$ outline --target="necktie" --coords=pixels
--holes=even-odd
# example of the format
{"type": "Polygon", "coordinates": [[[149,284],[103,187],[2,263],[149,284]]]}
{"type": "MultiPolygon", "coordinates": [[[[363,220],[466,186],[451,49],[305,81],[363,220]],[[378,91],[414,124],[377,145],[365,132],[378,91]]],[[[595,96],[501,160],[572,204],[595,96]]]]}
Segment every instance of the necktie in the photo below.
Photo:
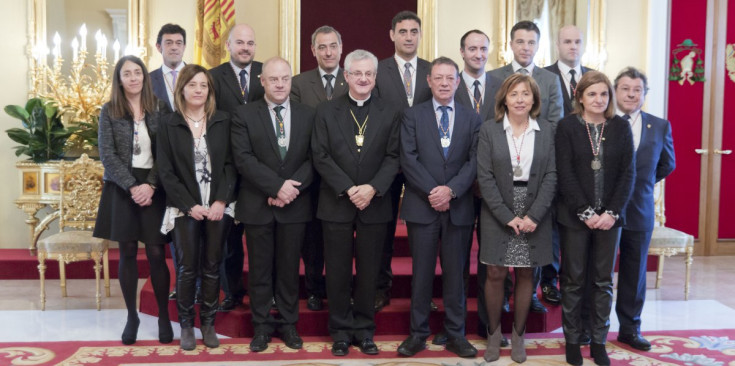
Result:
{"type": "Polygon", "coordinates": [[[279,150],[281,159],[284,159],[286,155],[287,149],[286,145],[285,128],[283,119],[281,115],[281,111],[285,108],[280,105],[273,108],[275,112],[276,120],[277,124],[276,128],[276,132],[279,150]]]}
{"type": "Polygon", "coordinates": [[[572,68],[569,72],[571,76],[570,79],[570,95],[574,97],[575,93],[577,85],[575,78],[576,71],[573,69],[572,68]]]}
{"type": "Polygon", "coordinates": [[[524,68],[520,68],[518,72],[524,75],[528,75],[529,73],[530,72],[526,69],[524,68]]]}
{"type": "Polygon", "coordinates": [[[406,94],[409,99],[412,97],[412,88],[411,81],[412,83],[411,70],[411,64],[407,62],[406,64],[405,62],[405,69],[403,75],[403,80],[406,91],[406,94]]]}
{"type": "Polygon", "coordinates": [[[177,77],[178,71],[174,70],[171,71],[172,81],[172,83],[174,90],[175,88],[177,77]]]}
{"type": "Polygon", "coordinates": [[[475,109],[478,114],[480,113],[480,106],[482,102],[482,96],[480,90],[480,82],[479,80],[475,80],[473,84],[474,86],[474,97],[475,109]]]}
{"type": "Polygon", "coordinates": [[[239,74],[240,78],[240,85],[243,98],[244,102],[248,100],[248,95],[247,72],[245,69],[241,70],[239,74]]]}
{"type": "Polygon", "coordinates": [[[333,91],[332,80],[334,79],[334,75],[330,74],[325,74],[324,77],[326,80],[325,88],[327,99],[330,100],[332,99],[333,91]]]}
{"type": "MultiPolygon", "coordinates": [[[[442,113],[440,120],[440,126],[441,124],[440,133],[440,138],[450,138],[449,127],[449,121],[448,110],[451,108],[448,106],[440,106],[439,108],[442,113]]],[[[448,154],[449,146],[443,147],[442,145],[443,149],[444,157],[446,158],[448,154]]]]}
{"type": "Polygon", "coordinates": [[[621,117],[627,121],[630,121],[631,117],[629,114],[625,114],[621,117]]]}

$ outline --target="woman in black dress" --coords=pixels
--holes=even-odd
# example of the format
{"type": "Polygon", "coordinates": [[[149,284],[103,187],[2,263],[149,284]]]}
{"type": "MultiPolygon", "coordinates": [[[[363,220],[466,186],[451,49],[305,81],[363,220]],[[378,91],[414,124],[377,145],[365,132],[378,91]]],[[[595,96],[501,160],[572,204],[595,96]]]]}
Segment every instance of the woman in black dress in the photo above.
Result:
{"type": "Polygon", "coordinates": [[[164,246],[168,240],[159,231],[165,208],[165,196],[159,182],[156,166],[156,133],[159,125],[160,113],[152,89],[149,75],[143,62],[135,56],[124,56],[117,62],[113,76],[110,101],[103,106],[100,113],[98,142],[100,157],[104,167],[104,181],[95,228],[93,236],[119,242],[120,251],[119,278],[123,296],[128,312],[128,319],[122,335],[122,343],[127,345],[135,343],[140,322],[136,308],[136,298],[138,275],[137,262],[138,242],[144,242],[151,273],[151,280],[158,306],[159,342],[170,343],[174,336],[168,313],[168,295],[170,276],[165,260],[164,246]]]}
{"type": "Polygon", "coordinates": [[[176,112],[169,115],[161,125],[158,139],[159,173],[167,194],[167,207],[163,222],[162,232],[173,232],[178,263],[177,306],[181,328],[181,349],[191,350],[196,347],[193,328],[195,312],[194,305],[196,276],[200,273],[202,300],[200,311],[201,329],[205,346],[213,348],[220,346],[213,326],[218,306],[220,275],[219,271],[224,245],[233,221],[234,193],[236,178],[236,169],[231,160],[230,139],[230,119],[228,115],[215,109],[215,98],[211,76],[205,68],[192,64],[184,67],[179,74],[174,94],[176,112]]]}
{"type": "Polygon", "coordinates": [[[574,95],[574,113],[559,121],[556,136],[556,158],[559,194],[558,217],[562,259],[561,281],[563,326],[566,342],[566,361],[573,365],[582,365],[580,338],[584,331],[581,313],[583,303],[590,303],[589,318],[591,342],[590,353],[597,365],[610,365],[605,347],[612,301],[612,281],[617,249],[624,220],[623,213],[632,192],[634,173],[634,152],[631,128],[629,123],[616,115],[613,103],[613,88],[607,77],[601,72],[591,71],[584,74],[578,83],[574,95]],[[589,298],[584,297],[587,287],[589,298]]]}

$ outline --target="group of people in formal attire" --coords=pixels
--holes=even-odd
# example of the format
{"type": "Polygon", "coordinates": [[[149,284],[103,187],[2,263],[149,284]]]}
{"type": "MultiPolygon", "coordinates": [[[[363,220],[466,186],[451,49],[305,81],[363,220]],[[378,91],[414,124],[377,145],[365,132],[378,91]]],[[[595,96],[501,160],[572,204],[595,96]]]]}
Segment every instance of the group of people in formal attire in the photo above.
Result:
{"type": "Polygon", "coordinates": [[[653,185],[673,171],[675,165],[670,123],[641,111],[647,90],[646,76],[634,68],[625,68],[612,83],[603,73],[581,67],[582,34],[575,26],[563,26],[556,41],[560,61],[544,69],[533,64],[541,32],[532,21],[520,21],[511,30],[512,63],[486,73],[489,37],[479,30],[467,31],[459,42],[464,69],[445,56],[429,62],[417,57],[422,22],[414,12],[402,11],[393,18],[390,33],[396,54],[380,61],[369,51],[358,49],[347,55],[341,68],[342,42],[339,31],[324,25],[313,32],[310,46],[319,67],[292,77],[289,62],[276,56],[262,63],[255,61],[255,30],[242,23],[231,28],[226,43],[231,60],[210,70],[182,62],[187,32],[173,23],[161,27],[156,45],[165,63],[150,74],[137,56],[123,56],[115,66],[110,101],[102,107],[99,123],[99,148],[106,175],[94,235],[119,242],[121,254],[119,278],[129,317],[121,337],[124,344],[135,343],[139,324],[136,308],[138,242],[144,242],[159,312],[159,341],[166,344],[174,340],[167,307],[169,297],[176,298],[183,350],[195,349],[195,303],[200,301],[199,314],[203,342],[208,348],[220,345],[214,327],[215,314],[242,305],[243,233],[248,251],[248,290],[254,335],[249,348],[256,353],[267,349],[273,335],[295,350],[304,345],[297,331],[299,291],[299,261],[304,257],[308,309],[321,310],[327,297],[332,354],[346,356],[352,344],[368,356],[380,353],[374,341],[376,312],[390,303],[391,259],[397,218],[406,222],[412,262],[410,333],[397,349],[398,354],[411,357],[424,349],[432,331],[429,326],[436,261],[440,257],[444,323],[431,341],[462,357],[475,357],[478,351],[465,337],[467,283],[474,230],[478,238],[479,313],[482,333],[487,335],[486,362],[498,361],[501,347],[508,344],[499,324],[512,292],[514,311],[510,342],[513,362],[526,361],[525,340],[528,311],[546,311],[536,294],[540,285],[545,302],[562,307],[567,363],[582,365],[581,345],[588,344],[595,364],[610,365],[605,346],[613,297],[613,272],[618,250],[621,258],[616,311],[621,322],[618,340],[645,351],[651,346],[640,334],[640,317],[645,295],[646,254],[653,227],[653,185]],[[170,294],[164,244],[171,243],[176,272],[176,290],[170,294]]]}

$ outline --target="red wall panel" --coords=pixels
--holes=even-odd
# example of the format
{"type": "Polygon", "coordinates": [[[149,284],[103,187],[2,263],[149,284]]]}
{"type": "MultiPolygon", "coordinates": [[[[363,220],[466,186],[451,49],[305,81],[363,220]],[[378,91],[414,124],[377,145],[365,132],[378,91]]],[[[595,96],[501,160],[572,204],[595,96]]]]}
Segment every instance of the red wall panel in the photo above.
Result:
{"type": "Polygon", "coordinates": [[[399,12],[403,10],[417,11],[417,0],[382,0],[372,1],[344,0],[337,2],[329,0],[302,0],[301,5],[301,61],[300,70],[306,71],[317,67],[317,63],[311,51],[311,35],[315,29],[323,25],[330,25],[339,31],[342,37],[343,46],[342,61],[347,54],[356,49],[365,49],[375,54],[379,60],[391,56],[394,52],[394,45],[389,36],[392,18],[399,12]]]}
{"type": "MultiPolygon", "coordinates": [[[[666,180],[666,208],[667,226],[689,233],[697,237],[698,231],[700,186],[700,171],[701,167],[700,156],[693,151],[701,147],[702,136],[704,83],[698,82],[691,85],[686,81],[683,86],[676,81],[669,81],[668,117],[671,122],[677,164],[676,169],[666,180]]],[[[670,52],[686,39],[691,39],[700,49],[704,50],[706,38],[707,0],[672,0],[670,37],[671,43],[670,52]]],[[[704,52],[700,55],[704,58],[704,52]]]]}
{"type": "MultiPolygon", "coordinates": [[[[720,195],[718,238],[725,239],[731,239],[735,238],[735,225],[733,225],[735,201],[735,190],[731,188],[735,182],[735,155],[722,155],[720,195]]],[[[725,69],[725,74],[723,124],[722,150],[735,150],[735,108],[731,107],[735,105],[735,81],[728,76],[724,60],[719,63],[721,68],[725,69]]],[[[726,44],[735,44],[735,3],[729,2],[727,13],[727,23],[726,44]]]]}

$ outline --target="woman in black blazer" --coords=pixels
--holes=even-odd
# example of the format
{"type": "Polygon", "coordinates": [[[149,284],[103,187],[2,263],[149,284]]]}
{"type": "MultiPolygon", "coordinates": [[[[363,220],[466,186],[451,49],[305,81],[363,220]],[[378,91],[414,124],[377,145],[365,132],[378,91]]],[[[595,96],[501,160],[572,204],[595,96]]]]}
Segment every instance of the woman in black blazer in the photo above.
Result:
{"type": "Polygon", "coordinates": [[[510,267],[514,268],[515,280],[515,300],[511,359],[519,364],[526,360],[524,341],[526,322],[534,289],[533,280],[534,269],[552,262],[552,227],[550,209],[556,190],[556,174],[554,150],[554,131],[552,123],[538,118],[541,108],[539,88],[532,77],[517,73],[506,78],[495,98],[495,120],[484,123],[479,136],[477,166],[477,177],[483,200],[480,226],[482,231],[480,261],[488,266],[484,286],[486,306],[488,317],[488,340],[484,359],[488,362],[498,361],[502,337],[500,323],[504,291],[504,281],[510,267]]]}
{"type": "Polygon", "coordinates": [[[590,303],[590,308],[591,356],[598,365],[610,365],[605,347],[612,301],[612,283],[614,266],[621,230],[624,223],[623,212],[632,192],[634,173],[634,153],[631,129],[629,123],[616,115],[613,103],[613,88],[607,77],[601,72],[589,71],[581,78],[574,93],[575,104],[573,113],[559,122],[556,135],[556,158],[559,194],[558,215],[562,260],[561,282],[563,323],[566,342],[566,361],[573,365],[582,365],[580,338],[585,330],[581,317],[582,303],[590,303]],[[589,287],[589,299],[584,298],[585,289],[589,287]]]}
{"type": "Polygon", "coordinates": [[[236,171],[231,159],[230,142],[230,120],[228,114],[215,110],[215,98],[212,81],[208,71],[199,65],[192,64],[184,67],[179,74],[174,94],[176,113],[171,114],[161,126],[158,138],[159,174],[167,193],[167,208],[161,230],[165,232],[172,231],[176,246],[178,263],[177,306],[181,328],[181,349],[192,350],[196,347],[193,328],[195,312],[194,307],[196,275],[201,274],[202,304],[200,308],[201,329],[205,346],[213,348],[220,346],[213,326],[218,305],[219,285],[219,270],[224,246],[234,215],[233,206],[236,171]]]}
{"type": "Polygon", "coordinates": [[[127,322],[122,335],[122,343],[127,345],[135,343],[140,322],[137,312],[136,299],[138,275],[137,264],[138,242],[144,242],[150,268],[152,285],[157,302],[159,315],[159,342],[170,343],[173,338],[173,330],[169,319],[167,294],[169,289],[170,277],[166,263],[164,247],[167,241],[159,230],[165,207],[165,196],[162,189],[157,189],[159,185],[155,147],[160,114],[151,86],[149,75],[143,62],[135,56],[124,56],[117,62],[113,76],[110,101],[102,107],[99,120],[98,139],[100,157],[104,167],[104,182],[93,236],[119,242],[120,251],[119,280],[128,313],[127,322]]]}

